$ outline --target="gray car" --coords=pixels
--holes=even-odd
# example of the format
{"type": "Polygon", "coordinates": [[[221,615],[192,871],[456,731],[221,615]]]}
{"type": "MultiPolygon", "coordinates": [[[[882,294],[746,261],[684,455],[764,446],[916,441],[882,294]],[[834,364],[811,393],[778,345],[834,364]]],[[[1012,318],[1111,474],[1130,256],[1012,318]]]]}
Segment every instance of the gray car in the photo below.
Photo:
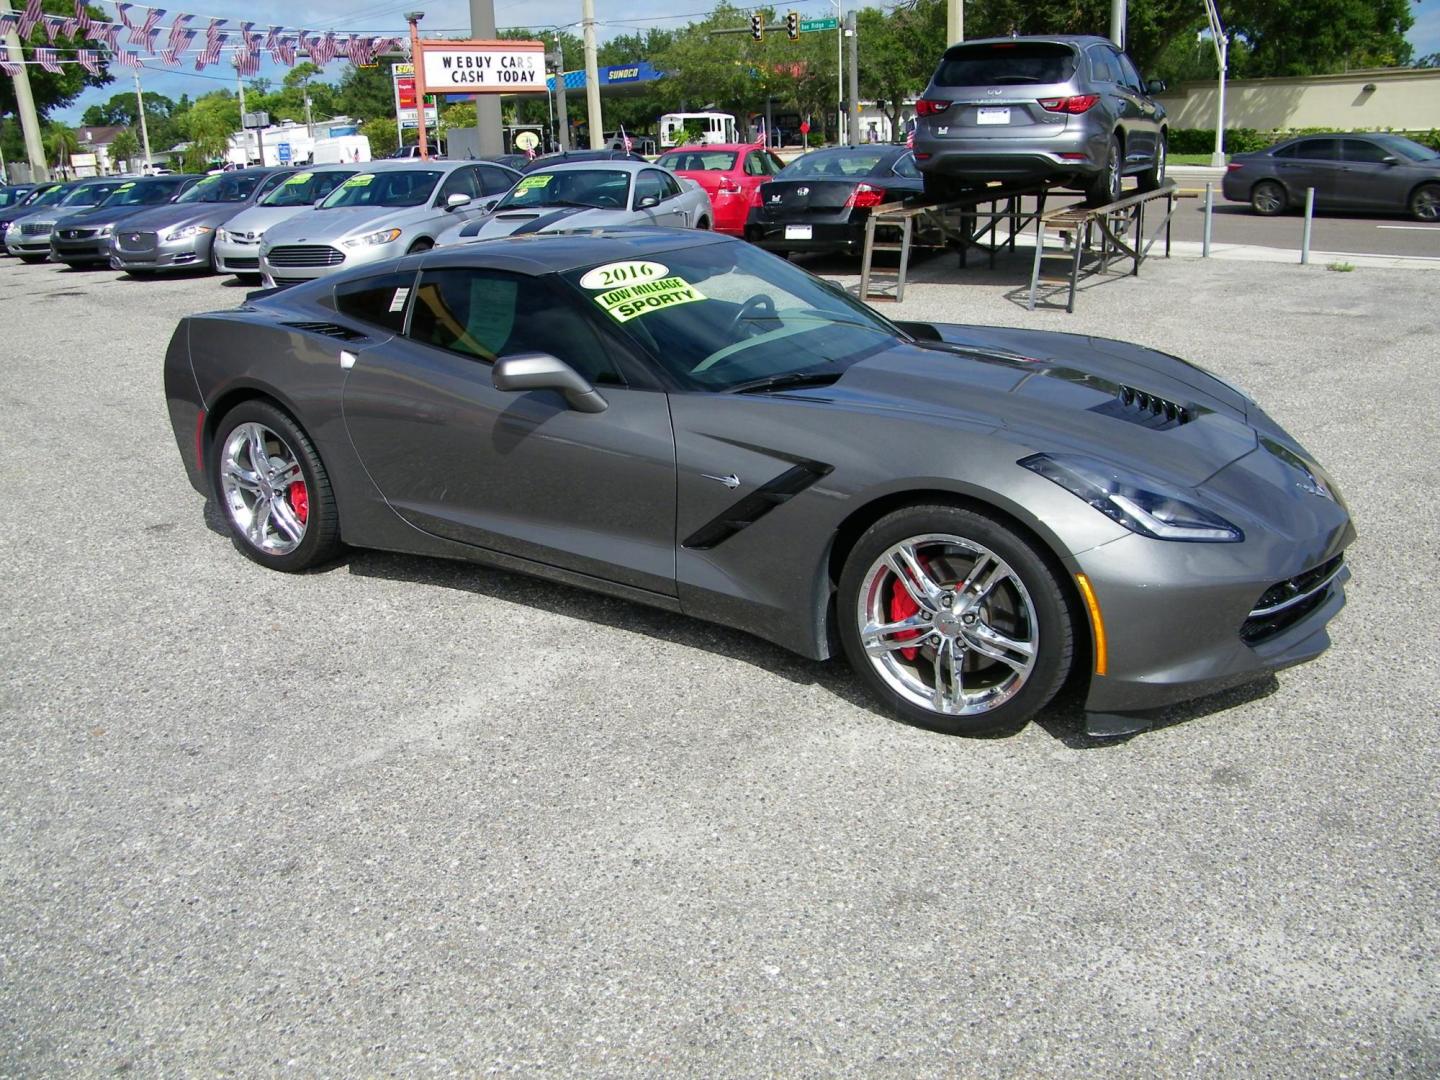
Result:
{"type": "Polygon", "coordinates": [[[211,256],[215,231],[252,205],[292,174],[290,170],[255,168],[211,174],[173,202],[129,219],[111,237],[110,266],[136,276],[163,271],[174,271],[212,267],[211,256]]]}
{"type": "Polygon", "coordinates": [[[267,230],[260,248],[260,270],[267,286],[291,285],[324,276],[341,269],[383,261],[408,252],[429,249],[444,230],[487,211],[519,176],[512,170],[491,162],[402,160],[373,161],[334,190],[318,207],[297,214],[267,230]]]}
{"type": "Polygon", "coordinates": [[[1257,214],[1271,216],[1305,204],[1306,188],[1314,188],[1317,208],[1405,214],[1426,223],[1440,222],[1440,152],[1404,137],[1387,133],[1306,136],[1287,140],[1260,152],[1236,154],[1230,161],[1222,183],[1225,199],[1249,203],[1257,214]]]}
{"type": "Polygon", "coordinates": [[[138,215],[169,203],[202,178],[196,175],[143,176],[123,182],[98,206],[86,211],[70,215],[56,225],[50,236],[51,259],[71,266],[108,265],[110,256],[110,240],[116,228],[138,215]]]}
{"type": "Polygon", "coordinates": [[[122,178],[97,178],[76,182],[54,204],[14,220],[7,231],[5,240],[7,251],[27,263],[45,262],[51,255],[51,236],[56,224],[73,215],[86,212],[105,202],[115,190],[126,181],[122,178]]]}
{"type": "Polygon", "coordinates": [[[679,179],[667,169],[645,162],[615,160],[561,164],[525,174],[496,206],[491,215],[451,227],[437,239],[437,246],[509,235],[594,227],[649,226],[710,229],[715,218],[708,194],[693,181],[679,179]]]}
{"type": "Polygon", "coordinates": [[[1103,205],[1120,198],[1122,176],[1137,174],[1141,190],[1155,190],[1164,180],[1167,155],[1167,117],[1154,95],[1164,91],[1163,81],[1143,82],[1131,59],[1106,39],[1092,36],[1054,36],[976,40],[949,47],[916,107],[915,154],[928,196],[941,200],[956,198],[991,181],[1062,185],[1082,189],[1090,205],[1103,205]]]}
{"type": "Polygon", "coordinates": [[[307,167],[288,176],[250,208],[243,211],[217,230],[213,245],[213,262],[217,272],[233,274],[243,279],[260,279],[260,246],[265,233],[273,226],[313,207],[348,178],[362,171],[363,166],[356,164],[337,164],[307,167]]]}
{"type": "Polygon", "coordinates": [[[1241,684],[1319,655],[1329,643],[1326,626],[1344,603],[1345,551],[1356,536],[1337,488],[1309,453],[1246,395],[1185,361],[1138,346],[1057,332],[888,321],[837,288],[743,241],[694,230],[624,229],[522,236],[437,249],[256,299],[243,309],[183,318],[164,358],[165,386],[173,432],[191,485],[214,499],[241,553],[272,569],[297,572],[334,557],[341,544],[491,563],[741,628],[814,660],[842,651],[875,695],[904,719],[959,734],[1012,729],[1043,708],[1069,679],[1084,695],[1092,734],[1143,729],[1145,710],[1241,684]]]}

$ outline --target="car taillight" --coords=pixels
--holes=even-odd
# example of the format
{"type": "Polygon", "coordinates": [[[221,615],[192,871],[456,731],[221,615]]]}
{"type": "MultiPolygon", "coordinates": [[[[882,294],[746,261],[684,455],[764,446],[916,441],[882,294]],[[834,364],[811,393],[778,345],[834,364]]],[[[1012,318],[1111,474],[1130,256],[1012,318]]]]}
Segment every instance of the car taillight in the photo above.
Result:
{"type": "Polygon", "coordinates": [[[886,194],[885,190],[877,188],[865,183],[859,183],[849,196],[845,204],[845,208],[868,208],[880,205],[884,200],[886,194]]]}
{"type": "Polygon", "coordinates": [[[758,185],[752,190],[748,205],[757,208],[762,205],[762,197],[763,185],[758,185]]]}
{"type": "Polygon", "coordinates": [[[1227,164],[1227,172],[1231,172],[1239,170],[1243,167],[1243,163],[1235,162],[1227,164]]]}
{"type": "Polygon", "coordinates": [[[740,184],[736,181],[727,176],[720,176],[717,188],[717,194],[739,194],[743,190],[740,184]]]}
{"type": "Polygon", "coordinates": [[[1092,94],[1038,99],[1038,103],[1047,111],[1075,115],[1082,114],[1096,105],[1100,99],[1100,95],[1092,94]]]}
{"type": "Polygon", "coordinates": [[[926,116],[941,113],[948,109],[952,103],[950,101],[934,99],[922,99],[916,101],[916,116],[926,116]]]}

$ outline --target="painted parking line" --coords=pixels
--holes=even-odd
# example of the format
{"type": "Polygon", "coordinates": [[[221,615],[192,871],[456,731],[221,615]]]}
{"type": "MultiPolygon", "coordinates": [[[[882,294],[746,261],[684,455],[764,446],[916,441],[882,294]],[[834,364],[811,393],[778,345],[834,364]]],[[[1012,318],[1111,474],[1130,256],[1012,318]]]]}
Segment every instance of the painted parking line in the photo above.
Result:
{"type": "Polygon", "coordinates": [[[1416,231],[1440,231],[1440,225],[1376,225],[1377,229],[1416,231]]]}

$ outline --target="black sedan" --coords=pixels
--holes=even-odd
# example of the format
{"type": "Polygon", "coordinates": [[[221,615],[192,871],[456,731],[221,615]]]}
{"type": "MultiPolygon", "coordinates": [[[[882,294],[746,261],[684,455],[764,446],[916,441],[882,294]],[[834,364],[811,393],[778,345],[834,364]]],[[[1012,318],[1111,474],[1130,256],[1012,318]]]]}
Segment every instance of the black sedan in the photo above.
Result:
{"type": "Polygon", "coordinates": [[[1234,155],[1223,181],[1223,196],[1232,201],[1249,202],[1255,212],[1268,217],[1304,205],[1307,188],[1314,188],[1316,208],[1407,214],[1422,222],[1440,222],[1440,152],[1405,137],[1386,133],[1307,136],[1287,140],[1260,152],[1234,155]]]}
{"type": "Polygon", "coordinates": [[[647,162],[646,158],[638,154],[620,149],[594,149],[561,151],[539,156],[516,167],[522,172],[527,173],[557,165],[570,163],[621,160],[647,162]]]}
{"type": "Polygon", "coordinates": [[[857,255],[863,246],[865,222],[873,206],[923,196],[923,181],[912,151],[902,146],[884,145],[834,148],[811,152],[793,161],[768,182],[759,187],[745,227],[745,238],[775,252],[843,252],[857,255]]]}

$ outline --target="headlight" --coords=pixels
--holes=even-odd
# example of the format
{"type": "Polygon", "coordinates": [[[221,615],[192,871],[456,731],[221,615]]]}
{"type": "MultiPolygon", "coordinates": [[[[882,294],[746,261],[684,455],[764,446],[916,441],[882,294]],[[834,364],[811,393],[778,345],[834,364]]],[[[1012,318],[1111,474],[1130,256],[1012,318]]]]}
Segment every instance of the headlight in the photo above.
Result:
{"type": "Polygon", "coordinates": [[[225,229],[221,228],[216,230],[216,240],[220,242],[228,241],[229,235],[225,229]]]}
{"type": "Polygon", "coordinates": [[[400,237],[402,230],[398,228],[393,228],[379,231],[360,237],[344,241],[344,245],[348,247],[355,247],[386,244],[394,241],[400,237]]]}
{"type": "Polygon", "coordinates": [[[1131,531],[1160,540],[1221,543],[1242,541],[1245,537],[1240,529],[1217,515],[1165,490],[1154,481],[1131,475],[1094,460],[1077,456],[1039,454],[1020,460],[1018,464],[1056,483],[1131,531]]]}
{"type": "Polygon", "coordinates": [[[172,231],[164,237],[165,241],[170,242],[197,236],[214,231],[212,227],[203,225],[191,225],[172,231]]]}

